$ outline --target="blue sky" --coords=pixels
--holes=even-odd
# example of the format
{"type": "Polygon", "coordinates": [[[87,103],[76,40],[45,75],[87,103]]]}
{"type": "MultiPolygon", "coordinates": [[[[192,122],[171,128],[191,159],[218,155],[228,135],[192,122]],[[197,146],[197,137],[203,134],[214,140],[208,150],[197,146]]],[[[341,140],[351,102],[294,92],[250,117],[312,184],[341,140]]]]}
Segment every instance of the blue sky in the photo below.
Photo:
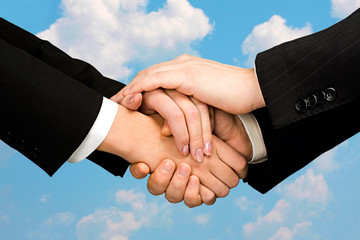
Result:
{"type": "MultiPolygon", "coordinates": [[[[246,184],[240,183],[225,199],[218,199],[215,205],[189,209],[182,203],[176,205],[167,203],[163,196],[155,197],[146,191],[146,180],[134,180],[128,172],[124,179],[114,177],[86,160],[76,164],[66,164],[51,178],[34,164],[1,142],[0,149],[0,239],[9,239],[195,239],[216,240],[231,239],[360,239],[360,210],[358,206],[360,178],[357,173],[360,168],[360,135],[357,135],[321,156],[308,166],[295,174],[265,195],[261,195],[246,184]]],[[[157,62],[167,60],[186,52],[225,63],[250,68],[256,53],[287,40],[321,30],[335,23],[360,6],[360,2],[356,0],[337,1],[325,0],[313,1],[261,0],[223,1],[195,0],[146,1],[142,0],[72,0],[54,1],[40,0],[1,0],[0,16],[40,36],[48,39],[73,56],[89,61],[102,72],[126,83],[141,69],[157,62]],[[126,11],[99,11],[105,6],[115,6],[120,3],[126,11]],[[176,26],[166,24],[174,18],[181,18],[183,23],[176,26]],[[99,32],[91,32],[94,22],[103,24],[99,32]],[[144,26],[138,19],[150,24],[144,26]],[[264,29],[277,29],[263,32],[264,29]],[[193,13],[191,17],[184,13],[193,13]]]]}

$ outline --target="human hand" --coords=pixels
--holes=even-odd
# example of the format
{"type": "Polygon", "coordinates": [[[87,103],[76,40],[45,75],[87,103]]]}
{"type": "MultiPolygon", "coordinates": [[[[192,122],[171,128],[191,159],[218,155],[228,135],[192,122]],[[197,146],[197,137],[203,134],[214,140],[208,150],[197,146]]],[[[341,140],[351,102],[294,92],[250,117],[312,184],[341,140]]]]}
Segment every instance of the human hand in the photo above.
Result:
{"type": "Polygon", "coordinates": [[[212,150],[212,146],[211,142],[212,136],[212,132],[210,120],[210,116],[212,112],[212,108],[210,108],[205,104],[191,97],[181,94],[174,90],[167,90],[157,89],[153,91],[143,93],[143,95],[137,94],[131,96],[123,97],[122,91],[110,98],[112,100],[122,105],[131,110],[138,110],[147,115],[158,113],[165,119],[166,124],[169,128],[174,138],[179,152],[185,156],[187,156],[189,152],[189,145],[193,159],[202,162],[204,153],[208,156],[211,156],[212,150]]]}
{"type": "Polygon", "coordinates": [[[213,144],[214,150],[211,157],[204,157],[203,163],[194,162],[191,157],[182,157],[176,150],[174,139],[170,137],[161,136],[160,130],[164,120],[158,115],[147,116],[135,111],[128,111],[119,105],[117,115],[108,135],[98,149],[99,150],[115,154],[125,158],[129,163],[144,162],[150,167],[150,171],[154,171],[161,159],[173,159],[178,166],[181,163],[187,163],[191,168],[191,173],[199,178],[202,185],[210,189],[215,193],[217,197],[223,197],[227,195],[230,188],[235,187],[239,180],[239,176],[245,177],[247,172],[246,161],[243,157],[219,139],[213,136],[213,144]]]}
{"type": "Polygon", "coordinates": [[[170,89],[174,89],[183,94],[191,96],[202,102],[230,113],[237,114],[247,113],[265,106],[265,103],[262,94],[254,69],[248,69],[222,64],[217,62],[188,55],[183,55],[170,61],[154,65],[138,73],[128,86],[126,86],[122,92],[123,96],[127,96],[145,91],[150,91],[159,88],[170,89]]]}
{"type": "MultiPolygon", "coordinates": [[[[148,182],[148,188],[151,193],[155,195],[159,195],[165,192],[165,197],[170,201],[176,198],[176,202],[184,201],[187,206],[192,207],[199,206],[203,202],[209,205],[215,203],[215,196],[207,192],[200,192],[200,199],[199,194],[195,189],[198,189],[197,185],[193,181],[190,176],[182,178],[180,182],[175,177],[177,173],[175,173],[173,179],[170,178],[173,176],[173,171],[167,172],[161,171],[158,167],[150,176],[148,182]]],[[[224,141],[238,151],[241,155],[245,156],[245,160],[250,160],[252,155],[252,145],[244,127],[241,121],[237,116],[226,113],[218,109],[214,109],[214,133],[224,141]]],[[[142,163],[132,164],[130,169],[133,176],[139,178],[145,177],[149,172],[148,167],[142,163]]],[[[166,164],[170,164],[170,160],[166,160],[166,164]]],[[[160,165],[161,167],[164,163],[163,161],[160,165]]]]}

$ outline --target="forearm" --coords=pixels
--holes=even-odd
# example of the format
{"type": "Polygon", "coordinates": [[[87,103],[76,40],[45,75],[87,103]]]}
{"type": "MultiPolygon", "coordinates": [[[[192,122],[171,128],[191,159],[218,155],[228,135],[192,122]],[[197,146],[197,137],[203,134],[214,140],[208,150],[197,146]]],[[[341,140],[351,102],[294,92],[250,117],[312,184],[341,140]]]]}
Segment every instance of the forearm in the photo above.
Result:
{"type": "Polygon", "coordinates": [[[9,44],[26,52],[30,55],[42,61],[48,65],[60,71],[75,80],[93,89],[98,92],[102,93],[105,97],[109,98],[126,85],[105,77],[92,66],[85,62],[71,57],[50,43],[39,38],[23,29],[20,28],[1,18],[0,19],[0,39],[2,39],[9,44]]]}
{"type": "Polygon", "coordinates": [[[360,33],[358,30],[360,27],[360,8],[352,15],[329,28],[314,34],[282,44],[264,52],[258,54],[256,61],[256,71],[265,100],[272,124],[276,128],[281,128],[324,112],[337,108],[354,100],[360,98],[357,90],[360,86],[360,82],[358,78],[360,74],[359,66],[360,62],[360,33]],[[326,93],[329,88],[335,89],[335,96],[327,98],[326,93]]]}

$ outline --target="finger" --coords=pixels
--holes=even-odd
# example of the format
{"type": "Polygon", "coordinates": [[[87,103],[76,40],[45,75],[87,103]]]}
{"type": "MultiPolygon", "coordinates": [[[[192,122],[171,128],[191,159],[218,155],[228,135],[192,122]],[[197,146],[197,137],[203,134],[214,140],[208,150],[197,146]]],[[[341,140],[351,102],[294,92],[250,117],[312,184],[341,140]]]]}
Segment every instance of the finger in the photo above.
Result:
{"type": "Polygon", "coordinates": [[[143,163],[135,163],[130,165],[130,171],[133,177],[137,179],[141,179],[146,177],[149,174],[150,170],[150,169],[147,164],[143,163]]]}
{"type": "Polygon", "coordinates": [[[171,180],[171,181],[166,190],[165,196],[168,201],[172,203],[176,203],[181,202],[184,198],[185,191],[189,178],[191,171],[191,169],[189,165],[184,163],[181,163],[178,167],[176,171],[171,180]]]}
{"type": "Polygon", "coordinates": [[[139,110],[137,109],[141,106],[142,100],[143,98],[141,93],[135,93],[137,94],[130,95],[123,97],[121,97],[121,100],[119,102],[121,105],[131,110],[139,110]]]}
{"type": "MultiPolygon", "coordinates": [[[[209,107],[205,104],[192,97],[190,97],[190,98],[197,108],[199,110],[201,123],[202,130],[202,134],[204,145],[204,152],[207,156],[211,156],[212,152],[212,145],[211,141],[212,137],[212,129],[211,125],[209,107]]],[[[190,136],[190,144],[191,142],[191,134],[190,136]]]]}
{"type": "Polygon", "coordinates": [[[204,203],[207,205],[211,205],[215,203],[216,199],[215,193],[208,188],[203,185],[200,185],[200,195],[203,202],[204,203]]]}
{"type": "Polygon", "coordinates": [[[185,117],[187,127],[190,138],[190,149],[193,159],[199,162],[203,161],[204,154],[203,149],[204,146],[203,141],[201,118],[200,111],[189,98],[189,97],[179,93],[174,90],[165,90],[165,91],[182,111],[185,117]]]}
{"type": "Polygon", "coordinates": [[[202,202],[200,195],[200,182],[198,178],[198,177],[192,175],[189,180],[185,192],[184,197],[184,201],[185,205],[191,208],[198,206],[199,206],[203,203],[202,202]]]}
{"type": "Polygon", "coordinates": [[[178,150],[182,155],[187,156],[189,152],[189,140],[190,138],[188,133],[188,129],[186,123],[185,117],[183,113],[177,104],[162,90],[156,90],[144,94],[144,98],[143,103],[145,106],[154,110],[160,114],[166,120],[169,127],[174,138],[178,150]]]}
{"type": "Polygon", "coordinates": [[[111,100],[117,103],[120,103],[121,99],[124,97],[123,92],[125,90],[123,87],[123,89],[111,97],[110,100],[111,100]]]}
{"type": "MultiPolygon", "coordinates": [[[[183,71],[179,70],[167,70],[165,71],[160,71],[154,72],[150,74],[142,76],[142,78],[130,83],[129,85],[124,88],[123,96],[125,96],[136,93],[140,93],[144,91],[151,91],[159,88],[180,90],[179,88],[184,82],[187,78],[187,73],[183,71]]],[[[182,93],[188,95],[192,95],[191,92],[192,86],[192,82],[188,82],[186,85],[186,88],[182,89],[182,93]]]]}
{"type": "Polygon", "coordinates": [[[214,193],[216,197],[223,197],[227,196],[230,190],[228,186],[210,172],[209,171],[200,173],[199,174],[196,168],[195,170],[193,166],[193,173],[191,174],[198,176],[200,179],[201,184],[210,189],[214,193]]]}
{"type": "Polygon", "coordinates": [[[159,195],[165,192],[169,184],[175,170],[175,164],[172,160],[166,159],[167,160],[163,160],[160,164],[150,176],[148,180],[148,182],[147,187],[149,192],[154,195],[159,195]]]}
{"type": "Polygon", "coordinates": [[[215,136],[213,138],[213,142],[216,142],[217,146],[217,152],[218,156],[223,162],[234,170],[240,178],[240,179],[244,179],[247,175],[248,167],[247,161],[244,156],[243,156],[236,151],[231,147],[219,139],[215,136]]]}

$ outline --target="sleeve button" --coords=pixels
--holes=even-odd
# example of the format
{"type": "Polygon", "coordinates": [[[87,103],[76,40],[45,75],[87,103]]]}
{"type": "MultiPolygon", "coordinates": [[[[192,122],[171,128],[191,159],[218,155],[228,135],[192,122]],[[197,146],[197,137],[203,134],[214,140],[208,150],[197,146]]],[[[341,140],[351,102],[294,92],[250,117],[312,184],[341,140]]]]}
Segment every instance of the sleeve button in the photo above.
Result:
{"type": "Polygon", "coordinates": [[[314,108],[316,106],[317,102],[317,97],[314,95],[312,95],[306,98],[307,106],[310,108],[314,108]]]}
{"type": "Polygon", "coordinates": [[[331,102],[335,100],[336,96],[336,92],[334,88],[328,88],[324,91],[325,95],[325,99],[329,102],[331,102]]]}
{"type": "Polygon", "coordinates": [[[295,104],[295,109],[299,112],[303,113],[306,112],[308,106],[307,105],[307,101],[304,99],[299,99],[295,104]]]}

